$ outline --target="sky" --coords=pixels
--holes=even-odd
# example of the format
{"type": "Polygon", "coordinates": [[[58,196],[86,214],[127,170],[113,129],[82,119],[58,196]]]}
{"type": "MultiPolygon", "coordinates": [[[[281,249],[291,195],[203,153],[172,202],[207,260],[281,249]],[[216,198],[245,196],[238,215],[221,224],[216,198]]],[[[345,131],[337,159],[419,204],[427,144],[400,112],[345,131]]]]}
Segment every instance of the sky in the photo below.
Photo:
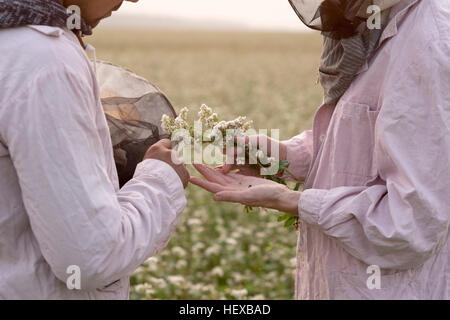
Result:
{"type": "MultiPolygon", "coordinates": [[[[305,29],[301,22],[289,4],[288,0],[141,0],[137,3],[125,2],[120,10],[120,14],[129,15],[163,16],[194,20],[206,20],[210,21],[214,20],[236,24],[245,25],[251,29],[272,30],[301,31],[305,29]]],[[[113,16],[110,20],[118,19],[113,16]]]]}

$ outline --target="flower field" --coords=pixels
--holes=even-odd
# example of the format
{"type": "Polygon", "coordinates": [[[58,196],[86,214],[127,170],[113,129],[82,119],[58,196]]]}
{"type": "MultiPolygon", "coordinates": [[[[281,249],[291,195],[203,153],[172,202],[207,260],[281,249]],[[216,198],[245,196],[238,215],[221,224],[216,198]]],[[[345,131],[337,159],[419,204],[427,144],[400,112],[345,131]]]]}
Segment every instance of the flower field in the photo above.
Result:
{"type": "MultiPolygon", "coordinates": [[[[100,29],[94,37],[86,40],[97,48],[98,59],[121,65],[148,79],[165,93],[178,112],[185,106],[194,109],[204,103],[214,108],[225,118],[233,119],[242,114],[254,121],[253,127],[266,129],[275,128],[280,129],[281,138],[286,139],[311,128],[314,111],[322,100],[321,89],[316,83],[317,71],[321,49],[321,40],[318,34],[227,32],[188,32],[100,29]]],[[[194,186],[187,188],[188,206],[167,248],[138,268],[131,278],[131,299],[293,299],[294,289],[296,230],[284,228],[270,211],[256,210],[251,213],[244,213],[241,205],[215,203],[210,195],[194,186]]]]}

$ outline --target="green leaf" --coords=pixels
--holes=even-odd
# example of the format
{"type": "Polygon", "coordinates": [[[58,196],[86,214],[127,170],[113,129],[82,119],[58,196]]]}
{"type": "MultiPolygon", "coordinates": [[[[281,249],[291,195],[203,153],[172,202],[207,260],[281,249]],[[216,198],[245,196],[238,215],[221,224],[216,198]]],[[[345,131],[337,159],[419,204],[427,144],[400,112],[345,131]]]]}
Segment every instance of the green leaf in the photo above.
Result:
{"type": "Polygon", "coordinates": [[[273,248],[273,244],[271,241],[269,242],[268,243],[264,249],[266,250],[264,251],[269,251],[273,248]]]}
{"type": "Polygon", "coordinates": [[[290,216],[292,217],[287,220],[286,221],[284,225],[287,228],[291,226],[293,226],[297,219],[298,218],[294,216],[290,216]]]}
{"type": "Polygon", "coordinates": [[[289,168],[290,164],[290,162],[286,160],[280,160],[279,162],[279,166],[280,170],[284,171],[285,170],[289,168]]]}
{"type": "Polygon", "coordinates": [[[267,176],[266,175],[267,179],[271,180],[280,184],[287,185],[287,184],[285,180],[280,178],[276,176],[267,176]]]}
{"type": "Polygon", "coordinates": [[[291,214],[287,213],[280,215],[277,220],[279,222],[281,222],[291,218],[292,216],[291,214]]]}
{"type": "Polygon", "coordinates": [[[299,191],[300,188],[303,183],[302,182],[298,182],[295,186],[293,190],[295,191],[299,191]]]}

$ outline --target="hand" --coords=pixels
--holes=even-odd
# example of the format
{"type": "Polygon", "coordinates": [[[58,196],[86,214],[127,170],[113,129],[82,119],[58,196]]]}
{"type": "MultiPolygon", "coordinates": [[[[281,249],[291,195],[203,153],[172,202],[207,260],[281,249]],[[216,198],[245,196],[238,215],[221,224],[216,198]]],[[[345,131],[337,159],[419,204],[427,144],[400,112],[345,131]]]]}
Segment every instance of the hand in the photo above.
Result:
{"type": "Polygon", "coordinates": [[[236,157],[238,156],[243,157],[243,145],[247,146],[250,145],[254,148],[260,148],[264,151],[269,158],[275,154],[274,150],[278,149],[278,160],[287,160],[287,148],[285,144],[274,139],[272,139],[264,135],[253,135],[251,136],[246,136],[244,141],[238,140],[238,146],[232,151],[227,151],[227,162],[231,162],[234,164],[229,164],[225,163],[223,166],[219,167],[222,171],[222,172],[226,174],[233,170],[238,169],[240,174],[248,176],[252,176],[259,177],[261,172],[257,169],[251,168],[249,164],[240,165],[236,164],[236,157]],[[265,146],[267,150],[261,147],[265,146]]]}
{"type": "Polygon", "coordinates": [[[159,160],[165,162],[171,166],[175,170],[182,182],[185,189],[189,182],[189,178],[190,176],[184,164],[180,164],[178,165],[173,163],[172,158],[172,145],[171,141],[167,139],[163,139],[158,142],[149,148],[144,157],[144,159],[154,159],[159,160]]]}
{"type": "Polygon", "coordinates": [[[298,203],[301,193],[290,189],[283,185],[266,179],[248,176],[236,173],[224,174],[222,169],[214,169],[204,165],[193,165],[207,180],[196,177],[191,177],[190,181],[194,184],[214,193],[214,200],[218,201],[233,202],[255,207],[261,207],[275,209],[280,211],[298,215],[298,203]]]}

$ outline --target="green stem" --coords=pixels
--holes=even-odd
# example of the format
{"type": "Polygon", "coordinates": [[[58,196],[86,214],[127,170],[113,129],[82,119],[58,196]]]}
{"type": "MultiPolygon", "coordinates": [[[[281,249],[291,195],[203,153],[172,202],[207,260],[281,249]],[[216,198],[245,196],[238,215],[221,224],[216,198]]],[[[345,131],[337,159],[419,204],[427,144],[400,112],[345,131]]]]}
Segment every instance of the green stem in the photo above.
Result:
{"type": "Polygon", "coordinates": [[[283,170],[297,182],[300,182],[301,180],[301,179],[295,176],[292,172],[287,169],[283,170]]]}

